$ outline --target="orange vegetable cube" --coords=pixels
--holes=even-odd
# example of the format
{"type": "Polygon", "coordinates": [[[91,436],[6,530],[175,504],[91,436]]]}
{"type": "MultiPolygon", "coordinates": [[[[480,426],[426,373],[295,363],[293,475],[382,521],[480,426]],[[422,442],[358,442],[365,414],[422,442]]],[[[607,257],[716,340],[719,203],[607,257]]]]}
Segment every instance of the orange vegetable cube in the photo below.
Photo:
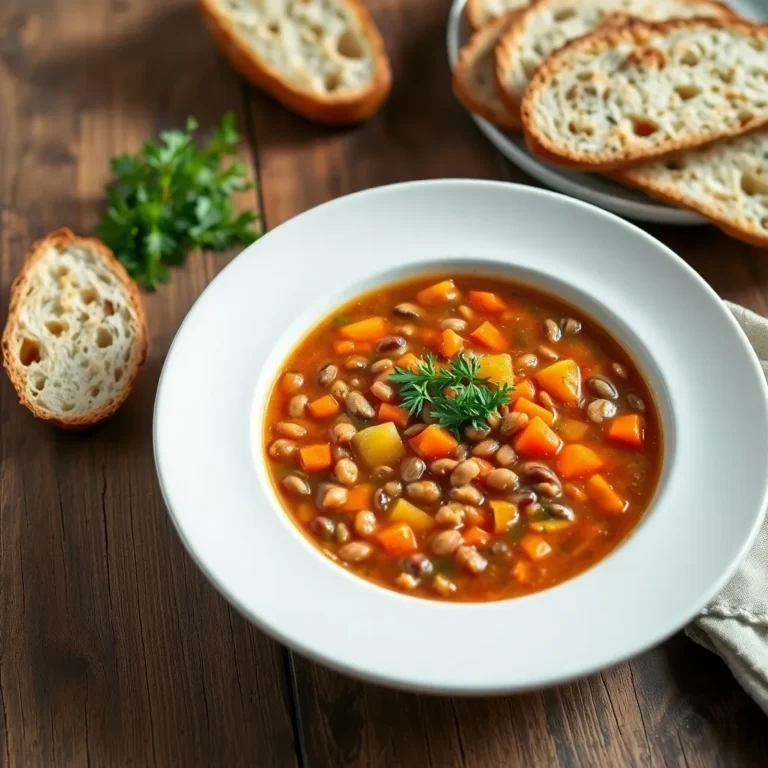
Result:
{"type": "Polygon", "coordinates": [[[604,465],[604,461],[595,451],[585,446],[577,444],[565,445],[557,458],[556,465],[558,472],[563,479],[569,479],[586,476],[600,470],[604,465]]]}
{"type": "Polygon", "coordinates": [[[527,414],[531,418],[540,417],[547,425],[552,426],[555,420],[555,415],[550,411],[537,404],[532,402],[526,398],[520,397],[515,402],[513,411],[519,412],[527,414]]]}
{"type": "Polygon", "coordinates": [[[562,445],[562,439],[538,416],[531,419],[514,443],[515,450],[522,455],[534,458],[544,458],[556,455],[562,445]]]}
{"type": "Polygon", "coordinates": [[[306,472],[319,472],[330,468],[332,464],[331,448],[330,443],[324,443],[305,446],[299,450],[302,467],[306,472]]]}
{"type": "Polygon", "coordinates": [[[349,489],[347,493],[347,500],[342,509],[346,512],[355,512],[372,508],[372,503],[373,489],[371,485],[366,484],[362,484],[349,489]]]}
{"type": "Polygon", "coordinates": [[[470,334],[471,338],[476,342],[483,345],[496,352],[502,352],[507,349],[508,345],[507,341],[503,334],[494,326],[490,323],[486,321],[470,334]]]}
{"type": "Polygon", "coordinates": [[[528,560],[519,560],[512,569],[512,574],[515,579],[522,584],[528,584],[532,583],[534,577],[533,566],[528,560]]]}
{"type": "Polygon", "coordinates": [[[643,425],[641,417],[635,413],[615,417],[611,422],[608,428],[607,434],[609,438],[613,440],[635,448],[641,448],[644,442],[643,431],[643,425]]]}
{"type": "Polygon", "coordinates": [[[611,514],[621,514],[626,510],[628,503],[618,495],[602,475],[597,474],[592,476],[586,484],[586,490],[588,495],[602,511],[611,514]]]}
{"type": "Polygon", "coordinates": [[[464,342],[463,338],[450,329],[446,329],[441,333],[440,353],[445,357],[449,359],[453,357],[462,351],[464,342]]]}
{"type": "Polygon", "coordinates": [[[473,457],[472,460],[479,466],[480,470],[478,477],[480,481],[484,481],[488,474],[496,468],[493,464],[486,460],[482,458],[478,457],[473,457]]]}
{"type": "Polygon", "coordinates": [[[575,360],[565,359],[556,362],[536,373],[535,378],[540,387],[546,391],[553,397],[565,403],[577,405],[581,398],[581,375],[579,367],[575,360]]]}
{"type": "Polygon", "coordinates": [[[493,313],[501,312],[506,309],[506,305],[504,301],[494,293],[481,291],[469,291],[468,296],[469,302],[472,307],[480,312],[493,313]]]}
{"type": "Polygon", "coordinates": [[[405,429],[409,419],[409,410],[387,403],[380,403],[377,413],[377,421],[381,423],[390,421],[405,429]]]}
{"type": "Polygon", "coordinates": [[[581,442],[587,435],[591,426],[585,422],[574,419],[564,419],[558,421],[557,432],[562,439],[567,442],[581,442]]]}
{"type": "Polygon", "coordinates": [[[341,409],[337,400],[331,395],[326,395],[310,402],[307,406],[312,416],[319,419],[328,419],[338,414],[341,409]]]}
{"type": "Polygon", "coordinates": [[[407,369],[413,372],[417,372],[422,361],[414,354],[409,352],[400,357],[396,362],[396,366],[400,368],[407,369]]]}
{"type": "Polygon", "coordinates": [[[372,317],[341,327],[339,332],[342,337],[354,341],[375,341],[387,334],[389,326],[388,321],[382,317],[372,317]]]}
{"type": "Polygon", "coordinates": [[[536,393],[534,385],[529,379],[522,379],[516,383],[513,390],[509,394],[510,402],[514,402],[521,398],[526,398],[531,402],[536,393]]]}
{"type": "Polygon", "coordinates": [[[417,549],[417,541],[414,533],[410,526],[406,523],[400,522],[388,526],[379,532],[376,538],[386,553],[391,556],[397,556],[409,553],[417,549]]]}
{"type": "Polygon", "coordinates": [[[333,343],[333,349],[336,354],[350,354],[355,351],[355,342],[348,340],[338,340],[333,343]]]}
{"type": "Polygon", "coordinates": [[[441,458],[446,458],[452,455],[458,446],[458,442],[450,433],[445,430],[440,428],[433,424],[429,426],[421,432],[409,440],[411,447],[424,459],[429,461],[441,458]]]}
{"type": "Polygon", "coordinates": [[[417,301],[421,304],[425,306],[448,303],[455,301],[459,296],[459,292],[453,281],[449,280],[442,281],[422,290],[417,295],[417,301]]]}
{"type": "Polygon", "coordinates": [[[501,500],[491,500],[490,505],[493,511],[494,519],[494,525],[496,533],[502,533],[508,530],[519,518],[517,506],[512,502],[501,500]]]}
{"type": "Polygon", "coordinates": [[[491,538],[491,534],[479,527],[475,526],[464,533],[464,542],[468,545],[479,547],[485,545],[491,538]]]}
{"type": "Polygon", "coordinates": [[[527,555],[535,562],[539,561],[551,554],[552,550],[551,546],[545,541],[543,537],[533,533],[526,533],[520,540],[520,545],[527,555]]]}

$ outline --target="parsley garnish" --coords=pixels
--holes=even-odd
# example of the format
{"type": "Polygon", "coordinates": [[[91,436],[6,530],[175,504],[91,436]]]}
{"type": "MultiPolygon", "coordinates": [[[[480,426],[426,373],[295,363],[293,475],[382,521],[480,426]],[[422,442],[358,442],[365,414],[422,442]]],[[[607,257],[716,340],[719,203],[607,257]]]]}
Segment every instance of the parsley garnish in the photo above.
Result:
{"type": "Polygon", "coordinates": [[[240,137],[236,129],[234,114],[228,111],[206,145],[199,149],[192,140],[199,123],[188,117],[185,130],[161,132],[158,144],[147,140],[137,155],[122,155],[112,159],[111,166],[115,178],[107,187],[107,208],[97,228],[98,233],[133,277],[150,291],[169,279],[169,266],[181,264],[187,251],[194,248],[220,250],[254,241],[259,235],[252,225],[257,218],[252,212],[234,213],[231,193],[250,188],[244,164],[234,161],[222,167],[223,161],[235,154],[240,137]]]}
{"type": "Polygon", "coordinates": [[[452,432],[457,439],[461,439],[461,429],[467,425],[480,429],[486,427],[488,416],[498,415],[498,408],[509,402],[510,387],[506,384],[493,388],[488,385],[488,379],[477,375],[481,364],[477,358],[461,355],[438,369],[435,355],[427,355],[416,372],[396,366],[394,373],[389,376],[390,381],[401,385],[400,394],[401,405],[413,415],[419,413],[425,405],[429,405],[432,414],[438,425],[452,432]]]}

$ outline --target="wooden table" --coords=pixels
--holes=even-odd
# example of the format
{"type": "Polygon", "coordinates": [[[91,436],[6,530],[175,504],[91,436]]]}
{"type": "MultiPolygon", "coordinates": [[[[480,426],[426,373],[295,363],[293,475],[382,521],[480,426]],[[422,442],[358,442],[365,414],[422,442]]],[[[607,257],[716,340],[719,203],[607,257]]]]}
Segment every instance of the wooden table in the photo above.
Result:
{"type": "MultiPolygon", "coordinates": [[[[185,553],[167,517],[155,478],[151,436],[152,408],[158,376],[171,340],[190,305],[232,255],[193,255],[156,294],[147,297],[152,349],[139,385],[129,403],[108,423],[87,434],[62,434],[34,420],[18,404],[7,380],[0,385],[2,478],[0,488],[0,766],[412,766],[505,766],[766,765],[768,732],[764,718],[719,660],[680,635],[637,659],[568,686],[524,696],[479,700],[425,697],[385,690],[322,669],[273,642],[242,619],[208,584],[185,553]]],[[[207,131],[228,107],[236,110],[247,137],[242,152],[260,186],[243,204],[261,207],[268,229],[327,199],[388,182],[447,176],[531,181],[496,155],[451,96],[444,46],[446,0],[371,0],[392,57],[396,84],[384,111],[364,127],[340,133],[315,128],[253,91],[230,72],[204,32],[191,0],[3,0],[0,4],[0,271],[4,296],[32,241],[62,224],[87,234],[99,215],[110,156],[137,148],[143,138],[194,113],[207,131]]],[[[652,229],[724,296],[768,312],[768,263],[760,252],[709,229],[652,229]]]]}

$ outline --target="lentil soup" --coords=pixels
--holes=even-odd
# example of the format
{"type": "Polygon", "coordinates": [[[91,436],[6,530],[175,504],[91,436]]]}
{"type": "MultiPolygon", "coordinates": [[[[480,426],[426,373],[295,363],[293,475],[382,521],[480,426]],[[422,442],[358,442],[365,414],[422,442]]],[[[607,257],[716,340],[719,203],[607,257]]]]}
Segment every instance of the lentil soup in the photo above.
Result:
{"type": "Polygon", "coordinates": [[[639,522],[654,495],[661,469],[662,441],[658,413],[649,389],[625,349],[587,315],[550,295],[504,279],[462,275],[429,276],[386,286],[352,300],[321,322],[289,355],[270,394],[263,431],[268,470],[281,502],[298,528],[328,559],[379,585],[419,597],[458,601],[491,601],[533,593],[573,577],[609,554],[639,522]]]}

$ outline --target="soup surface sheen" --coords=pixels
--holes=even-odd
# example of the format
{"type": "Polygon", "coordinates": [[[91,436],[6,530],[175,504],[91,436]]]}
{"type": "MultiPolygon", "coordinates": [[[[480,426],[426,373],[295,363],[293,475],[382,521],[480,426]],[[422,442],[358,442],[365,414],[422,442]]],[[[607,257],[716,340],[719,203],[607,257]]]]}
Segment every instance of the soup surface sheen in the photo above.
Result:
{"type": "Polygon", "coordinates": [[[458,601],[491,601],[533,593],[573,577],[610,553],[638,523],[654,494],[660,472],[662,443],[658,414],[647,385],[624,349],[589,317],[556,298],[504,279],[462,275],[433,275],[379,288],[342,306],[305,337],[287,359],[269,397],[263,433],[268,469],[279,497],[297,527],[324,555],[360,576],[382,586],[420,597],[458,601]],[[420,393],[429,395],[424,408],[411,414],[406,407],[420,393]],[[474,426],[462,416],[482,415],[474,426]]]}

